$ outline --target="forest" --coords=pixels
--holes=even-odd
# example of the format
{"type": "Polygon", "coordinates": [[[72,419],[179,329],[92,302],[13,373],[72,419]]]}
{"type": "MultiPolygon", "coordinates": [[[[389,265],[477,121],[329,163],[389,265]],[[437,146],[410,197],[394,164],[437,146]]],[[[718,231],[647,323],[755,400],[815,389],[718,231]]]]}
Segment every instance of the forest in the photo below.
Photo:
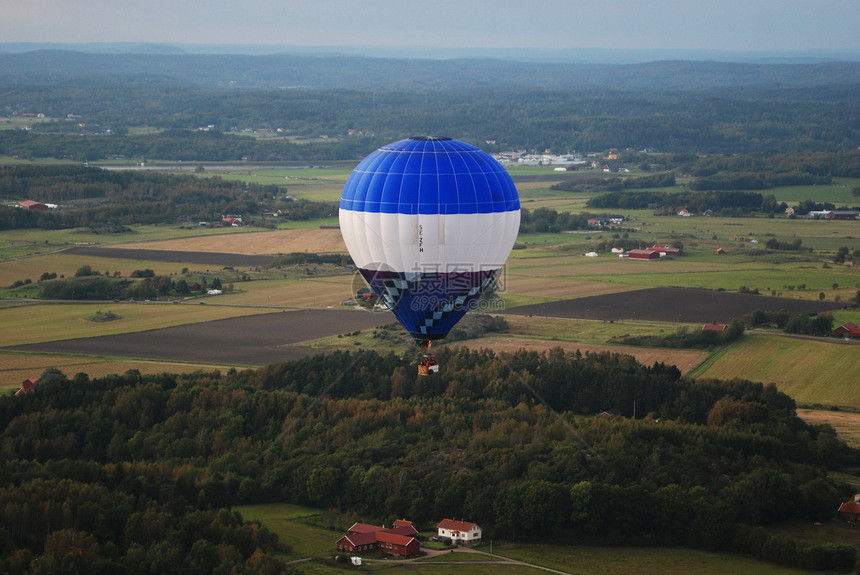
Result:
{"type": "Polygon", "coordinates": [[[266,225],[260,216],[267,210],[283,209],[289,212],[289,220],[302,220],[330,216],[337,210],[333,202],[311,202],[286,197],[286,187],[225,180],[216,176],[204,178],[155,172],[117,171],[81,166],[45,166],[12,165],[0,167],[0,199],[15,202],[27,199],[61,205],[62,209],[45,211],[25,210],[0,205],[0,230],[28,228],[61,229],[88,227],[102,228],[111,223],[117,232],[126,231],[123,226],[130,224],[170,223],[188,221],[195,225],[201,221],[219,220],[223,214],[242,214],[245,222],[266,225]]]}
{"type": "Polygon", "coordinates": [[[467,517],[483,526],[488,537],[518,541],[685,546],[745,553],[783,564],[845,571],[853,568],[857,551],[846,545],[814,545],[766,532],[766,527],[790,520],[821,521],[833,517],[840,500],[854,492],[830,477],[829,472],[857,468],[860,452],[839,441],[831,427],[806,424],[796,416],[794,401],[771,386],[744,381],[686,380],[674,366],[639,364],[629,356],[561,351],[501,353],[456,349],[437,352],[444,369],[432,378],[418,378],[411,364],[392,354],[341,352],[253,370],[148,376],[133,371],[99,379],[48,370],[30,394],[0,396],[0,572],[36,573],[33,557],[50,555],[58,565],[78,565],[83,555],[97,572],[158,570],[168,556],[175,572],[204,573],[217,556],[242,573],[273,563],[271,552],[279,545],[261,525],[243,523],[229,508],[242,503],[289,502],[338,511],[357,521],[384,522],[403,516],[427,526],[444,517],[467,517]]]}
{"type": "Polygon", "coordinates": [[[385,142],[420,134],[446,135],[479,145],[491,152],[515,149],[589,152],[614,148],[679,153],[737,153],[810,150],[854,150],[860,134],[860,105],[856,98],[860,69],[857,63],[823,63],[804,65],[761,65],[702,62],[661,62],[634,65],[596,66],[481,60],[406,60],[313,56],[251,57],[158,55],[113,55],[35,52],[27,54],[0,54],[0,108],[7,117],[46,117],[23,130],[0,130],[0,155],[93,160],[116,156],[189,161],[312,161],[357,160],[385,142]],[[278,137],[257,140],[250,135],[260,129],[278,137]],[[298,144],[288,138],[313,139],[298,144]]]}

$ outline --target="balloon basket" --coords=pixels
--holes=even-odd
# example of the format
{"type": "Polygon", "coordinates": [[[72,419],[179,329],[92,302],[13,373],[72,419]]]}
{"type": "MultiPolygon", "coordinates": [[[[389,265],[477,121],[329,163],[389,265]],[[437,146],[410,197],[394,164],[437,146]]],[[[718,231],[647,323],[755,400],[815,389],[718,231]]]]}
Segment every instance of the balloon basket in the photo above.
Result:
{"type": "Polygon", "coordinates": [[[438,373],[440,367],[438,363],[434,357],[428,356],[419,362],[418,367],[418,375],[423,376],[427,376],[432,375],[438,373]]]}

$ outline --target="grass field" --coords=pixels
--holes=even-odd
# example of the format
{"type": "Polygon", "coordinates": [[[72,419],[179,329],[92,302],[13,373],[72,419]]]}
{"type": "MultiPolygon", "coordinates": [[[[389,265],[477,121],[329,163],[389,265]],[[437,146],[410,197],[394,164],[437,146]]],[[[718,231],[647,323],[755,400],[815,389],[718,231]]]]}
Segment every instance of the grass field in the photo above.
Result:
{"type": "Polygon", "coordinates": [[[774,565],[746,557],[684,549],[591,547],[538,545],[520,546],[494,546],[494,552],[509,557],[550,568],[583,575],[617,575],[634,573],[647,575],[693,573],[706,575],[710,574],[741,573],[748,575],[813,573],[814,572],[774,565]]]}
{"type": "Polygon", "coordinates": [[[8,329],[0,330],[0,347],[65,339],[138,332],[159,328],[269,312],[266,308],[164,304],[150,303],[120,303],[105,304],[54,304],[26,305],[0,310],[5,325],[16,325],[14,330],[8,329]],[[122,319],[106,322],[94,322],[84,319],[99,310],[103,312],[112,311],[120,315],[122,319]]]}
{"type": "Polygon", "coordinates": [[[792,397],[800,404],[816,404],[836,406],[860,406],[860,386],[856,386],[856,378],[844,374],[854,374],[860,362],[860,345],[842,343],[838,341],[829,342],[747,333],[741,340],[731,345],[717,356],[714,361],[693,372],[694,377],[725,379],[739,378],[766,383],[775,382],[778,388],[792,397]]]}
{"type": "Polygon", "coordinates": [[[67,377],[72,377],[78,373],[86,373],[91,378],[98,378],[113,374],[122,374],[130,370],[136,370],[145,375],[164,373],[177,374],[216,370],[227,372],[233,366],[224,366],[163,361],[153,361],[138,359],[131,360],[106,357],[101,358],[47,355],[41,354],[25,354],[0,351],[0,393],[14,391],[20,388],[22,382],[29,378],[38,378],[48,368],[60,369],[67,377]]]}
{"type": "MultiPolygon", "coordinates": [[[[483,562],[509,558],[573,574],[590,575],[609,575],[634,573],[651,574],[664,574],[697,573],[706,574],[741,573],[755,575],[812,573],[808,571],[777,566],[742,556],[683,549],[623,547],[591,547],[556,545],[520,545],[496,543],[493,547],[495,557],[458,551],[433,558],[418,559],[421,573],[427,575],[516,575],[535,574],[535,567],[512,564],[487,564],[483,562]]],[[[342,572],[343,568],[328,559],[335,553],[334,542],[343,534],[343,530],[329,529],[308,524],[307,518],[327,514],[323,512],[289,504],[242,505],[234,508],[247,520],[258,520],[279,535],[280,540],[291,546],[292,552],[283,558],[288,561],[314,557],[313,561],[301,563],[299,569],[308,574],[325,574],[342,572]]],[[[361,569],[376,572],[417,570],[419,566],[397,559],[376,563],[365,562],[361,569]]],[[[481,550],[488,551],[489,546],[484,545],[481,550]]]]}

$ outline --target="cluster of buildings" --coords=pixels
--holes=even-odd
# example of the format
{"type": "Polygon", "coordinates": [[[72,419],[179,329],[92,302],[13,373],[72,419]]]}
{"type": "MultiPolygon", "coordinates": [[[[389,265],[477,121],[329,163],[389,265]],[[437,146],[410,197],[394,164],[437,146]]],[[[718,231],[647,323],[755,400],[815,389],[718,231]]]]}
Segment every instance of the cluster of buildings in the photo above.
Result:
{"type": "MultiPolygon", "coordinates": [[[[355,555],[361,553],[380,551],[388,554],[406,557],[417,555],[420,551],[420,542],[417,537],[419,533],[413,522],[403,519],[397,519],[391,527],[377,526],[361,523],[356,523],[351,526],[346,534],[336,541],[336,547],[338,551],[355,555]]],[[[437,540],[448,539],[453,543],[469,545],[480,541],[482,537],[482,532],[480,527],[474,523],[449,519],[445,519],[437,525],[437,540]]]]}
{"type": "MultiPolygon", "coordinates": [[[[649,248],[626,250],[620,247],[612,248],[611,252],[620,258],[624,258],[646,260],[658,260],[667,256],[676,256],[683,255],[682,249],[665,244],[655,244],[649,248]]],[[[598,257],[597,252],[589,252],[584,255],[587,257],[598,257]]]]}
{"type": "MultiPolygon", "coordinates": [[[[805,216],[796,216],[799,217],[803,217],[819,219],[824,219],[836,221],[856,221],[860,220],[860,212],[853,210],[821,210],[819,211],[811,211],[805,216]]],[[[786,215],[794,215],[794,208],[786,208],[786,215]]]]}

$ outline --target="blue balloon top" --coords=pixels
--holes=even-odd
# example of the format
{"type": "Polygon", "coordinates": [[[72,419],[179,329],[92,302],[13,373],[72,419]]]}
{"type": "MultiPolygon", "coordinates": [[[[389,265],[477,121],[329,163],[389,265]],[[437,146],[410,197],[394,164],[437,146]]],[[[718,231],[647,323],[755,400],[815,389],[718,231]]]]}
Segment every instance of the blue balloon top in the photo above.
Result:
{"type": "Polygon", "coordinates": [[[506,212],[520,209],[518,194],[511,178],[505,169],[487,153],[472,145],[456,140],[440,137],[414,137],[385,145],[369,155],[353,170],[344,187],[340,202],[340,209],[364,212],[412,214],[465,214],[506,212]]]}

